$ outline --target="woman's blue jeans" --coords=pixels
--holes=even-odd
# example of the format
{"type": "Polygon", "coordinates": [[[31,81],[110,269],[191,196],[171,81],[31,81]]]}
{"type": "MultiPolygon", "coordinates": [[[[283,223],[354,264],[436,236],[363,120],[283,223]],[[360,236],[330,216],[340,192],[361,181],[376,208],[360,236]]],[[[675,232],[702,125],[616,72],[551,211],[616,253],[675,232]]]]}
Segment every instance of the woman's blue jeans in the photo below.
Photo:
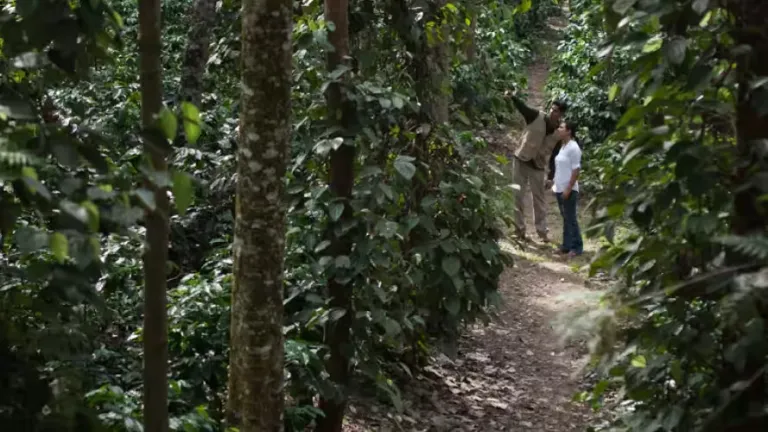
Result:
{"type": "Polygon", "coordinates": [[[577,214],[577,205],[579,194],[577,191],[572,191],[566,200],[561,193],[555,193],[560,211],[563,221],[563,242],[560,248],[562,252],[572,252],[578,254],[583,253],[583,242],[578,223],[577,214]]]}

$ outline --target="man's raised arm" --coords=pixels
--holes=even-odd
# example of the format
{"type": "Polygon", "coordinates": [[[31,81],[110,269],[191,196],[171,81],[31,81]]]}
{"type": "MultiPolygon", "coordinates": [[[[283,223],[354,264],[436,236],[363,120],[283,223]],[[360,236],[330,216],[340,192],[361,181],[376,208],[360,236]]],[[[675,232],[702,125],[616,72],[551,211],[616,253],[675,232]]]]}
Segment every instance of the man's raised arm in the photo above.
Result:
{"type": "Polygon", "coordinates": [[[507,92],[507,97],[512,101],[518,111],[521,113],[525,120],[526,124],[530,124],[537,118],[539,114],[538,110],[527,105],[519,98],[513,94],[507,92]]]}

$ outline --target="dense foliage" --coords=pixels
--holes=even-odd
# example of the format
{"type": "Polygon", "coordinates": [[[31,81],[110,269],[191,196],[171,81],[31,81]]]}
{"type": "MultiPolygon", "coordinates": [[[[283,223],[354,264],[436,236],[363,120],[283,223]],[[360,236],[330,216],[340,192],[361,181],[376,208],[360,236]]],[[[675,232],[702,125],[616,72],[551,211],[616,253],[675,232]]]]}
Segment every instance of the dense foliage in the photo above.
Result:
{"type": "Polygon", "coordinates": [[[598,216],[591,230],[596,235],[610,232],[613,227],[631,221],[631,227],[605,246],[592,265],[593,271],[609,272],[618,278],[615,286],[603,294],[602,306],[583,317],[584,323],[598,332],[593,345],[593,363],[601,378],[592,391],[580,396],[597,407],[608,406],[616,409],[605,429],[626,431],[759,430],[765,428],[766,386],[765,290],[766,240],[765,133],[766,123],[764,73],[755,58],[765,53],[766,36],[745,36],[754,20],[765,20],[766,8],[753,2],[667,1],[572,1],[572,13],[577,14],[559,54],[560,71],[552,86],[573,93],[575,112],[589,128],[589,177],[598,182],[595,203],[598,216]],[[568,72],[568,67],[577,67],[580,76],[568,72]]]}
{"type": "MultiPolygon", "coordinates": [[[[140,147],[148,137],[139,131],[140,97],[138,80],[137,11],[132,1],[17,1],[0,11],[0,231],[0,367],[0,419],[20,430],[141,430],[143,213],[153,208],[151,185],[173,189],[168,299],[171,430],[222,430],[228,357],[235,158],[239,87],[239,3],[225,0],[218,5],[200,107],[179,103],[180,77],[192,2],[170,0],[163,2],[163,60],[166,107],[156,125],[173,148],[170,173],[150,171],[140,147]],[[188,144],[178,147],[177,128],[188,144]],[[140,184],[141,176],[150,176],[151,184],[140,184]]],[[[285,367],[289,402],[285,419],[288,430],[301,430],[320,414],[312,399],[342,391],[327,380],[323,334],[326,324],[351,313],[352,349],[348,352],[359,379],[372,383],[397,406],[399,402],[394,378],[403,379],[426,361],[435,342],[449,351],[464,325],[487,317],[498,300],[496,285],[505,260],[496,242],[501,233],[496,198],[505,184],[495,158],[488,157],[484,142],[473,135],[474,127],[511,118],[500,96],[510,82],[522,83],[532,37],[554,5],[526,0],[518,4],[486,3],[465,5],[446,3],[436,15],[449,30],[453,127],[423,122],[412,66],[415,54],[391,21],[392,2],[362,2],[351,10],[354,67],[327,73],[323,61],[329,45],[320,1],[296,3],[294,32],[293,153],[287,183],[289,194],[285,286],[285,367]],[[355,105],[354,127],[345,132],[357,150],[352,207],[356,217],[341,229],[356,245],[349,256],[328,254],[327,227],[341,216],[343,205],[329,195],[327,153],[341,144],[325,122],[324,89],[344,74],[355,105]],[[326,280],[342,279],[354,286],[352,311],[330,308],[326,280]],[[476,59],[468,61],[464,49],[469,41],[476,46],[476,59]],[[472,34],[470,15],[479,17],[472,34]]],[[[414,19],[413,33],[430,28],[414,19]]],[[[418,18],[420,5],[410,5],[406,11],[418,18]]]]}

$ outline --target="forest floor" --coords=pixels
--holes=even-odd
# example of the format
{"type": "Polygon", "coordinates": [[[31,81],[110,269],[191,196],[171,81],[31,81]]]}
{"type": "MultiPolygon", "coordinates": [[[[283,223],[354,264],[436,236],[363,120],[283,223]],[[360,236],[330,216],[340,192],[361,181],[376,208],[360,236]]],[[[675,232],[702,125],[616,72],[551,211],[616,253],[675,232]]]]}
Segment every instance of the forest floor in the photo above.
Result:
{"type": "MultiPolygon", "coordinates": [[[[498,311],[498,316],[487,326],[481,324],[471,328],[459,341],[457,355],[453,360],[441,354],[418,376],[401,389],[404,407],[403,414],[370,400],[356,399],[351,403],[349,422],[344,428],[344,432],[437,431],[465,432],[476,431],[490,432],[503,431],[573,432],[585,430],[591,418],[590,409],[571,401],[581,386],[587,350],[583,342],[567,344],[562,342],[562,313],[579,309],[594,291],[588,287],[593,285],[586,277],[586,267],[597,245],[587,240],[584,255],[569,262],[556,254],[555,247],[561,239],[562,222],[555,200],[551,197],[548,210],[551,245],[532,240],[522,245],[504,241],[501,246],[514,256],[514,264],[502,274],[499,288],[504,302],[498,311]]],[[[543,91],[549,68],[549,59],[564,23],[561,16],[550,22],[549,36],[529,70],[529,104],[542,108],[545,98],[543,91]]],[[[508,130],[491,134],[512,143],[518,132],[508,130]]],[[[532,218],[530,197],[527,198],[527,220],[532,218]]],[[[530,220],[529,234],[535,232],[530,220]]],[[[585,226],[585,214],[580,221],[585,226]]]]}

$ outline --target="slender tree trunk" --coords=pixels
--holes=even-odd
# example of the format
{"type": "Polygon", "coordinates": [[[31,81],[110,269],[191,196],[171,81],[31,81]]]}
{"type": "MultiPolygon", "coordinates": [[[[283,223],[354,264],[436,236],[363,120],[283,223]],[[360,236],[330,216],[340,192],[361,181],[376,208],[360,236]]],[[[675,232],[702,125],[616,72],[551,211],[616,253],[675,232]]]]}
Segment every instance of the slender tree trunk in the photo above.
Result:
{"type": "MultiPolygon", "coordinates": [[[[164,432],[168,430],[167,390],[168,350],[167,342],[166,281],[166,265],[168,256],[169,222],[169,201],[165,188],[151,185],[148,179],[147,186],[154,190],[155,209],[146,213],[146,249],[143,256],[144,274],[144,412],[145,430],[149,432],[164,432]]],[[[155,128],[155,119],[162,107],[161,23],[161,0],[139,0],[139,35],[142,126],[146,131],[155,128]]],[[[167,171],[165,147],[147,142],[145,151],[154,171],[167,171]]]]}
{"type": "Polygon", "coordinates": [[[470,23],[468,31],[468,38],[465,51],[466,60],[471,63],[475,61],[477,50],[476,40],[478,13],[478,5],[471,3],[467,5],[468,13],[468,18],[470,19],[470,23]]]}
{"type": "Polygon", "coordinates": [[[426,21],[434,21],[435,25],[431,31],[425,27],[426,43],[422,45],[423,49],[422,57],[425,64],[425,74],[421,77],[422,81],[419,85],[421,101],[427,114],[433,123],[440,124],[448,122],[449,116],[450,86],[449,88],[450,58],[449,44],[447,40],[448,28],[442,24],[442,9],[446,4],[447,0],[431,0],[430,8],[431,12],[426,21]]]}
{"type": "Polygon", "coordinates": [[[234,251],[234,283],[232,295],[230,362],[229,376],[228,423],[243,432],[267,432],[282,431],[284,402],[283,387],[283,265],[285,234],[284,177],[290,152],[291,125],[292,5],[291,0],[244,0],[242,14],[242,96],[241,100],[234,251]]]}
{"type": "Polygon", "coordinates": [[[190,102],[199,108],[203,91],[203,80],[209,55],[210,34],[216,22],[216,0],[196,0],[189,13],[190,24],[182,67],[182,73],[180,89],[180,98],[182,102],[190,102]]]}
{"type": "MultiPolygon", "coordinates": [[[[337,397],[332,399],[321,399],[320,406],[324,413],[324,417],[318,421],[316,432],[341,432],[347,402],[346,398],[349,375],[350,328],[352,321],[351,307],[353,286],[350,282],[339,282],[340,277],[332,276],[328,283],[329,294],[331,298],[330,307],[347,311],[339,320],[329,322],[326,342],[330,350],[327,368],[331,379],[337,386],[339,390],[337,397]]],[[[354,181],[354,163],[355,151],[349,139],[344,144],[330,153],[330,189],[333,196],[342,199],[344,203],[344,209],[340,218],[336,223],[331,222],[328,232],[334,256],[349,255],[352,245],[348,235],[338,234],[336,228],[353,217],[353,212],[349,202],[352,196],[354,181]]],[[[348,0],[325,0],[325,18],[336,25],[328,37],[334,51],[327,54],[327,67],[330,72],[345,64],[349,49],[348,0]]],[[[340,128],[342,138],[348,129],[354,110],[349,100],[345,97],[342,86],[338,83],[333,83],[328,88],[326,95],[329,123],[340,128]]]]}

